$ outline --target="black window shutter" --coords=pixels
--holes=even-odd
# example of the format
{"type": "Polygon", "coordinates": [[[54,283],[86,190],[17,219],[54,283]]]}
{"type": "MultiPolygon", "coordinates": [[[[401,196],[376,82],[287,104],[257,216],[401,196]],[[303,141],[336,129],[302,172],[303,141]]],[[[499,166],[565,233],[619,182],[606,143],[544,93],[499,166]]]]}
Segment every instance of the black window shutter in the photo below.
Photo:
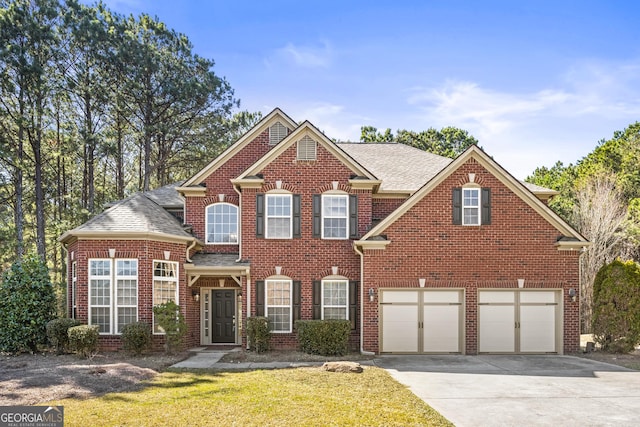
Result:
{"type": "Polygon", "coordinates": [[[321,238],[321,208],[322,210],[321,201],[321,195],[317,194],[313,194],[313,238],[321,238]]]}
{"type": "Polygon", "coordinates": [[[349,319],[351,323],[351,329],[356,331],[357,325],[357,315],[358,295],[359,281],[349,281],[349,319]]]}
{"type": "Polygon", "coordinates": [[[292,209],[293,213],[292,219],[293,221],[293,238],[301,238],[301,196],[298,194],[292,194],[292,201],[293,205],[292,209]]]}
{"type": "Polygon", "coordinates": [[[491,192],[490,188],[482,188],[481,193],[481,224],[491,224],[491,192]]]}
{"type": "Polygon", "coordinates": [[[256,289],[256,316],[265,316],[265,281],[255,281],[256,289]]]}
{"type": "Polygon", "coordinates": [[[256,197],[256,237],[264,238],[264,232],[265,220],[264,215],[265,203],[265,199],[264,194],[257,194],[256,197]]]}
{"type": "Polygon", "coordinates": [[[453,188],[452,197],[453,217],[452,215],[454,225],[462,225],[462,188],[453,188]]]}
{"type": "Polygon", "coordinates": [[[321,312],[321,281],[313,281],[312,294],[312,319],[322,319],[321,312]]]}
{"type": "Polygon", "coordinates": [[[357,195],[353,194],[349,196],[349,238],[353,239],[358,238],[359,233],[358,232],[358,200],[357,195]]]}
{"type": "Polygon", "coordinates": [[[293,329],[296,329],[296,321],[301,319],[301,281],[293,281],[293,313],[292,311],[293,319],[293,329]]]}

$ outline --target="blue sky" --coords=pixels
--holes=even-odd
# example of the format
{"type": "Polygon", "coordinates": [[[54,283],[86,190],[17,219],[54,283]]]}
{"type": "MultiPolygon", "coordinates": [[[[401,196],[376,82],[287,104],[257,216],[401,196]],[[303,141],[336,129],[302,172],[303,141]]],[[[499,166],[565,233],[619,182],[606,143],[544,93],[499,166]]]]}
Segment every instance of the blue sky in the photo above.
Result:
{"type": "Polygon", "coordinates": [[[572,164],[593,150],[597,143],[640,119],[640,3],[632,0],[572,1],[458,1],[454,0],[390,1],[343,1],[141,0],[105,0],[110,9],[125,15],[149,13],[190,38],[197,54],[216,61],[214,72],[227,78],[245,110],[267,113],[278,106],[296,121],[310,120],[330,137],[342,140],[359,140],[361,126],[421,131],[431,127],[455,126],[469,131],[486,151],[517,178],[523,179],[539,166],[552,166],[557,160],[572,164]]]}

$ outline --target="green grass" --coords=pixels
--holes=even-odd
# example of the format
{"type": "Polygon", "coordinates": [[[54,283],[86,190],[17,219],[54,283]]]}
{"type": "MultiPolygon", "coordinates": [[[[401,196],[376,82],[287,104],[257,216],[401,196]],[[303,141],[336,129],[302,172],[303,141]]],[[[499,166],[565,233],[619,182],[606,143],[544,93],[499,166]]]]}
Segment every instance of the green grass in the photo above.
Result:
{"type": "Polygon", "coordinates": [[[86,400],[68,399],[48,403],[64,406],[65,426],[266,426],[451,426],[448,421],[379,368],[367,367],[362,374],[330,373],[317,368],[306,368],[236,372],[190,371],[173,371],[162,373],[140,391],[110,394],[86,400]]]}

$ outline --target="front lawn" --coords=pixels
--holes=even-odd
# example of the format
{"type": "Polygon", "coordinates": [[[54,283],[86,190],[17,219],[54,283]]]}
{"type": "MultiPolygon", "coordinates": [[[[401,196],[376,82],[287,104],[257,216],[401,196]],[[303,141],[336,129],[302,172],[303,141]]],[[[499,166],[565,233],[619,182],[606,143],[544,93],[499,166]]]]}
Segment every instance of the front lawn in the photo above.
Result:
{"type": "Polygon", "coordinates": [[[101,397],[84,400],[70,399],[49,402],[50,405],[64,405],[65,426],[215,426],[219,425],[256,426],[274,425],[291,426],[346,426],[350,425],[451,426],[449,422],[419,399],[405,387],[393,380],[385,370],[367,366],[362,374],[330,373],[315,367],[277,370],[260,370],[240,372],[192,371],[172,371],[163,373],[149,382],[149,386],[140,391],[108,394],[101,397]]]}

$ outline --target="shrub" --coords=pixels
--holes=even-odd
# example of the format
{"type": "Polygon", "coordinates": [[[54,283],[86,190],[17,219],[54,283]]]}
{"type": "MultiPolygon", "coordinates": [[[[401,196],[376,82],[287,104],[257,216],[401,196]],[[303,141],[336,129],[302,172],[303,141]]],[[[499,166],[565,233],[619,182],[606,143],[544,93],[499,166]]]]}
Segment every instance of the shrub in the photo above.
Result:
{"type": "Polygon", "coordinates": [[[327,356],[342,356],[348,352],[348,340],[351,329],[351,323],[347,320],[306,320],[296,322],[297,334],[300,350],[306,353],[327,356]]]}
{"type": "Polygon", "coordinates": [[[15,262],[8,270],[4,272],[0,281],[0,300],[2,304],[2,312],[0,316],[0,351],[14,353],[26,350],[37,351],[38,344],[47,344],[46,326],[49,321],[55,318],[55,296],[46,265],[39,257],[32,255],[15,262]]]}
{"type": "Polygon", "coordinates": [[[56,350],[57,354],[61,354],[68,350],[69,346],[69,340],[68,329],[82,324],[81,322],[75,319],[65,318],[50,320],[46,326],[46,331],[49,342],[56,350]]]}
{"type": "Polygon", "coordinates": [[[268,351],[270,347],[270,343],[271,335],[267,317],[249,317],[247,320],[247,336],[249,344],[249,349],[260,353],[268,351]]]}
{"type": "Polygon", "coordinates": [[[79,325],[68,329],[69,343],[71,348],[76,351],[80,355],[89,358],[96,354],[98,346],[99,329],[97,325],[79,325]]]}
{"type": "Polygon", "coordinates": [[[621,353],[629,353],[640,341],[640,266],[632,261],[624,262],[620,260],[616,260],[601,268],[595,278],[593,288],[593,312],[592,327],[595,341],[600,344],[603,350],[621,353]]]}
{"type": "Polygon", "coordinates": [[[151,327],[149,324],[141,322],[135,322],[125,325],[122,331],[122,338],[124,350],[135,355],[139,355],[151,347],[152,339],[152,334],[151,327]]]}
{"type": "Polygon", "coordinates": [[[153,307],[153,312],[157,323],[161,331],[165,333],[165,350],[167,353],[171,353],[175,350],[181,348],[183,339],[186,333],[186,323],[183,315],[180,311],[180,307],[173,301],[170,301],[153,307]]]}

